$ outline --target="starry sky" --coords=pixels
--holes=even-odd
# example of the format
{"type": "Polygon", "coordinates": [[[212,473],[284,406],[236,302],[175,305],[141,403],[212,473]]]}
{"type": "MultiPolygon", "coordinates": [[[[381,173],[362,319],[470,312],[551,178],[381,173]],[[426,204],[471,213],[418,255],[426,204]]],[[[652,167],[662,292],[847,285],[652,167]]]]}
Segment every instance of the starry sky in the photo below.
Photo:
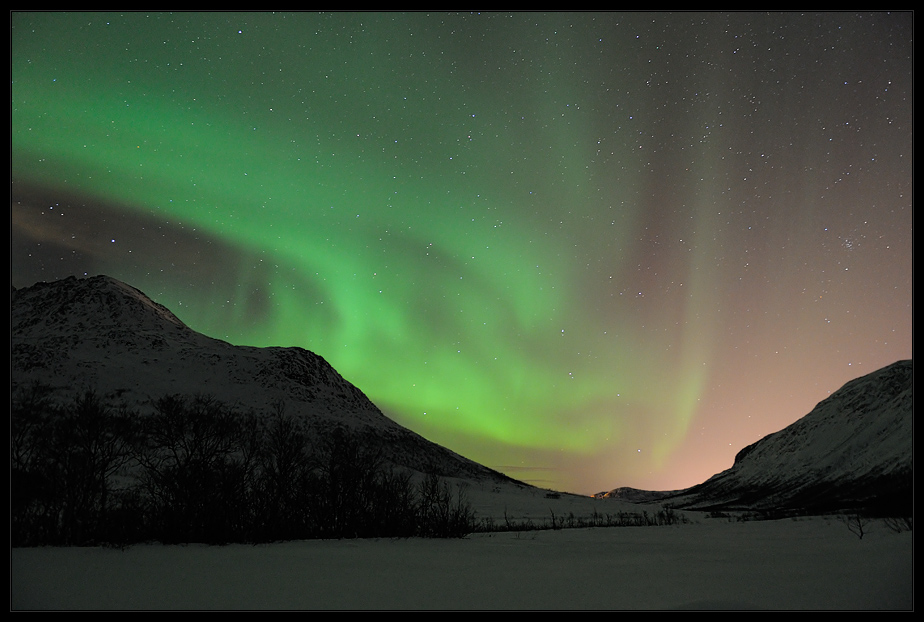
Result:
{"type": "Polygon", "coordinates": [[[539,486],[587,494],[622,486],[665,491],[691,486],[730,466],[739,449],[797,420],[847,381],[912,355],[913,13],[15,13],[11,15],[11,281],[16,288],[71,276],[106,274],[136,286],[199,332],[240,345],[305,347],[321,355],[396,421],[472,459],[539,486]]]}

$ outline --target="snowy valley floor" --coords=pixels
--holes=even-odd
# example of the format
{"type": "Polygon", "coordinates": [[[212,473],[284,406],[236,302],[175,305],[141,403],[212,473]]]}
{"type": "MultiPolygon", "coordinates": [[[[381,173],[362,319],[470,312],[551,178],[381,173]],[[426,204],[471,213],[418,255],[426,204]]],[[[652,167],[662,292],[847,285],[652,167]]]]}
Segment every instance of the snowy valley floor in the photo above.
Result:
{"type": "Polygon", "coordinates": [[[673,526],[592,528],[476,534],[461,540],[394,539],[292,542],[266,545],[190,546],[137,545],[124,550],[108,548],[38,548],[11,550],[11,609],[27,609],[265,609],[781,609],[900,610],[913,608],[913,532],[896,533],[875,521],[861,540],[836,517],[737,522],[690,513],[691,523],[673,526]]]}

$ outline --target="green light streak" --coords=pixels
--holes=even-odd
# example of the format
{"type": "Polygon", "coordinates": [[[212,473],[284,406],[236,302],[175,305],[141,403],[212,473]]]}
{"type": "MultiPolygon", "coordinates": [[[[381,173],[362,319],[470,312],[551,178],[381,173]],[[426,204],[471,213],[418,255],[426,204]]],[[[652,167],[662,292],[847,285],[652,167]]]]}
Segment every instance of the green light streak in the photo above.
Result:
{"type": "MultiPolygon", "coordinates": [[[[246,345],[297,345],[315,350],[401,422],[433,429],[434,440],[452,448],[454,437],[485,439],[494,445],[588,455],[617,448],[636,425],[655,425],[665,433],[653,455],[661,462],[683,437],[707,376],[699,363],[708,340],[695,325],[686,330],[681,364],[653,335],[611,328],[629,320],[616,310],[601,318],[586,306],[581,264],[569,235],[557,240],[536,229],[537,214],[519,210],[540,174],[524,177],[513,153],[505,170],[476,165],[462,176],[455,163],[478,154],[461,149],[453,163],[446,158],[460,128],[432,113],[415,131],[419,152],[399,139],[383,140],[379,152],[369,153],[349,137],[371,126],[367,118],[334,138],[325,123],[337,115],[328,107],[314,117],[291,119],[266,105],[243,120],[234,105],[215,105],[207,87],[184,81],[178,94],[161,78],[136,84],[114,83],[101,68],[53,70],[33,66],[14,52],[11,178],[105,201],[212,235],[276,266],[261,282],[272,310],[257,323],[248,315],[246,286],[224,316],[215,318],[213,299],[187,302],[180,317],[197,330],[246,345]],[[429,136],[440,148],[425,150],[421,136],[429,136]],[[681,381],[665,385],[662,379],[679,371],[681,381]],[[642,423],[627,424],[626,417],[645,418],[642,423]]],[[[555,207],[583,200],[584,189],[569,197],[569,189],[588,183],[579,166],[587,157],[565,130],[549,130],[557,158],[574,164],[562,174],[566,182],[534,186],[555,207]]],[[[256,279],[247,265],[228,266],[244,286],[256,279]]],[[[623,241],[632,238],[632,209],[619,217],[630,225],[614,234],[623,241]]],[[[503,456],[472,456],[489,464],[504,463],[503,456]]],[[[505,153],[483,156],[492,164],[506,161],[505,153]]],[[[169,292],[161,302],[176,310],[169,292]]],[[[582,120],[580,134],[593,133],[582,120]]]]}

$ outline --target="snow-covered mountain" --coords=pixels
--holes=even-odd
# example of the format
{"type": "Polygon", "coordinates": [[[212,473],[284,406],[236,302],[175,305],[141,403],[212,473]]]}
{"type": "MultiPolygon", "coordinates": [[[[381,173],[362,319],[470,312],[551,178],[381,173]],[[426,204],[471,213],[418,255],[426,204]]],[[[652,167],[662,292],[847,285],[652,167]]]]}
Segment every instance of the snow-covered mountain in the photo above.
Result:
{"type": "Polygon", "coordinates": [[[387,418],[359,389],[346,380],[319,355],[298,347],[242,347],[208,337],[191,329],[166,308],[133,287],[109,277],[70,278],[11,291],[11,383],[13,388],[37,382],[52,386],[64,400],[88,389],[144,412],[153,401],[166,395],[209,396],[239,410],[270,414],[282,403],[286,413],[301,418],[311,432],[321,437],[335,427],[347,430],[369,444],[377,444],[392,463],[420,472],[452,477],[511,480],[503,475],[475,463],[425,439],[387,418]]]}
{"type": "Polygon", "coordinates": [[[912,360],[903,360],[849,382],[820,403],[809,413],[791,425],[744,448],[737,454],[733,466],[704,482],[667,499],[678,507],[690,509],[748,509],[820,512],[861,509],[871,512],[910,513],[913,508],[913,368],[912,360]]]}
{"type": "MultiPolygon", "coordinates": [[[[318,355],[298,347],[239,347],[195,332],[168,310],[131,286],[105,276],[82,279],[72,278],[11,291],[11,388],[38,382],[53,386],[65,400],[88,388],[142,411],[163,395],[208,395],[238,409],[272,413],[280,403],[320,438],[334,428],[347,429],[367,443],[378,445],[393,463],[419,472],[473,479],[512,480],[429,441],[387,418],[360,390],[351,384],[318,355]]],[[[668,502],[680,508],[818,511],[859,508],[910,510],[913,496],[913,369],[911,360],[901,361],[846,384],[797,422],[741,450],[731,468],[690,489],[677,492],[658,492],[617,489],[601,495],[636,502],[668,502]]]]}

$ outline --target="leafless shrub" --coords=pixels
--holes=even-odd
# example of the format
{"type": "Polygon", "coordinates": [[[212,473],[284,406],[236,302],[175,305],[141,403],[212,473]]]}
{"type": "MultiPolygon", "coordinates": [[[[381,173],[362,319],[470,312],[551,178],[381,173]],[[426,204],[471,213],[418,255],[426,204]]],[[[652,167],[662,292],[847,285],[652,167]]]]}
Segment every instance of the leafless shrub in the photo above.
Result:
{"type": "Polygon", "coordinates": [[[913,517],[909,516],[907,517],[887,517],[882,520],[884,524],[891,532],[900,533],[913,530],[913,517]]]}

